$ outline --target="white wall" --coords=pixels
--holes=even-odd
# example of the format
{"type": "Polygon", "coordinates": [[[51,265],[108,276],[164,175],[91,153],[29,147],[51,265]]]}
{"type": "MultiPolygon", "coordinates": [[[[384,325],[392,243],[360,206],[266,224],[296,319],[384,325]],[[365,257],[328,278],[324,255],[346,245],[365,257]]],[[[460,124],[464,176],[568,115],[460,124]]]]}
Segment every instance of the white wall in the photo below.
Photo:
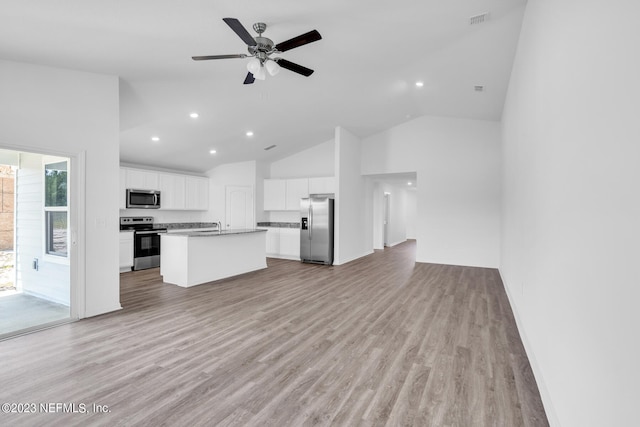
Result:
{"type": "Polygon", "coordinates": [[[504,187],[501,272],[552,425],[573,426],[629,426],[638,424],[640,342],[639,338],[640,261],[640,145],[639,141],[640,57],[638,53],[640,3],[620,0],[605,2],[598,1],[538,0],[528,2],[503,117],[504,187]]]}
{"type": "Polygon", "coordinates": [[[268,212],[264,211],[264,179],[269,178],[269,173],[270,165],[264,162],[256,161],[255,184],[255,191],[254,195],[255,207],[255,215],[256,223],[261,222],[270,221],[269,214],[268,212]]]}
{"type": "Polygon", "coordinates": [[[361,140],[343,128],[337,126],[335,136],[335,158],[337,185],[334,220],[335,251],[334,256],[334,265],[343,264],[373,252],[372,233],[372,199],[373,189],[371,184],[365,183],[365,178],[361,175],[359,167],[361,156],[361,140]]]}
{"type": "Polygon", "coordinates": [[[335,158],[335,141],[332,139],[280,160],[272,162],[270,166],[270,178],[288,178],[317,177],[334,176],[335,172],[335,168],[334,164],[335,158]]]}
{"type": "Polygon", "coordinates": [[[417,192],[416,188],[411,190],[406,190],[405,195],[405,208],[404,206],[406,229],[406,239],[416,239],[417,233],[418,210],[417,205],[417,192]]]}
{"type": "Polygon", "coordinates": [[[78,282],[80,316],[91,316],[119,309],[118,242],[119,134],[118,77],[108,76],[0,60],[0,147],[9,149],[72,156],[72,167],[85,165],[84,172],[76,168],[80,194],[87,196],[82,204],[73,208],[85,213],[79,217],[78,229],[72,230],[78,237],[76,251],[78,257],[77,270],[71,272],[78,282]]]}
{"type": "Polygon", "coordinates": [[[424,116],[364,139],[362,147],[362,174],[400,173],[417,171],[418,180],[417,195],[418,212],[416,261],[422,262],[489,267],[497,268],[499,261],[500,202],[500,126],[498,122],[424,116]]]}
{"type": "Polygon", "coordinates": [[[20,153],[19,167],[16,172],[16,197],[15,214],[16,226],[15,231],[17,288],[28,294],[64,305],[70,306],[70,273],[69,264],[50,261],[48,257],[44,256],[45,249],[44,236],[44,176],[43,155],[29,153],[20,153]],[[38,269],[33,269],[33,259],[38,259],[38,269]]]}
{"type": "MultiPolygon", "coordinates": [[[[254,204],[256,199],[255,193],[256,179],[256,161],[246,161],[221,165],[207,172],[210,179],[209,192],[210,190],[209,201],[210,208],[208,214],[213,222],[220,221],[225,229],[226,219],[226,187],[230,185],[237,186],[249,186],[253,189],[254,199],[254,204]]],[[[254,218],[258,217],[255,214],[254,218]]]]}

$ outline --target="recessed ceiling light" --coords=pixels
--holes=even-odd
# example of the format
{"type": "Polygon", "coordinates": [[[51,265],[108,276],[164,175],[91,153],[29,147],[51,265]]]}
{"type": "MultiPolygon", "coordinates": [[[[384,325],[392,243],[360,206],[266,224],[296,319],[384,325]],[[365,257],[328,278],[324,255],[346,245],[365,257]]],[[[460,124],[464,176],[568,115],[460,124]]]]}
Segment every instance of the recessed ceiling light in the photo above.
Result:
{"type": "Polygon", "coordinates": [[[412,182],[409,181],[407,184],[407,185],[412,186],[412,182]]]}
{"type": "Polygon", "coordinates": [[[424,82],[420,81],[417,81],[415,84],[416,87],[420,87],[419,88],[424,86],[424,82]]]}
{"type": "Polygon", "coordinates": [[[151,137],[151,140],[155,142],[157,142],[161,139],[160,138],[156,136],[152,136],[154,137],[151,137]]]}
{"type": "Polygon", "coordinates": [[[217,151],[213,149],[208,152],[211,154],[216,154],[217,151]]]}
{"type": "Polygon", "coordinates": [[[195,119],[196,118],[200,117],[199,116],[199,114],[195,112],[191,112],[193,113],[190,113],[190,117],[195,119]]]}
{"type": "Polygon", "coordinates": [[[250,137],[254,135],[255,134],[251,131],[247,131],[246,134],[246,136],[250,137]]]}

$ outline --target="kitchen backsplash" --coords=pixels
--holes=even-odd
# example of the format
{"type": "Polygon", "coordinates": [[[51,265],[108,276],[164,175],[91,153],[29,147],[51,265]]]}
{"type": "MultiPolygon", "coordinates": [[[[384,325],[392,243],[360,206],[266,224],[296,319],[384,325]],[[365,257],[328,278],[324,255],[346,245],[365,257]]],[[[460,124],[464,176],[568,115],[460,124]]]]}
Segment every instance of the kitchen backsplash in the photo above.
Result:
{"type": "Polygon", "coordinates": [[[256,227],[268,227],[287,228],[300,228],[300,223],[298,222],[258,222],[256,227]]]}
{"type": "Polygon", "coordinates": [[[149,216],[153,217],[155,223],[171,223],[194,222],[215,222],[219,220],[222,221],[222,218],[211,218],[209,213],[205,211],[169,211],[150,209],[128,209],[124,210],[120,209],[120,216],[149,216]]]}
{"type": "Polygon", "coordinates": [[[300,211],[270,211],[268,217],[269,218],[265,218],[265,222],[300,222],[300,211]]]}

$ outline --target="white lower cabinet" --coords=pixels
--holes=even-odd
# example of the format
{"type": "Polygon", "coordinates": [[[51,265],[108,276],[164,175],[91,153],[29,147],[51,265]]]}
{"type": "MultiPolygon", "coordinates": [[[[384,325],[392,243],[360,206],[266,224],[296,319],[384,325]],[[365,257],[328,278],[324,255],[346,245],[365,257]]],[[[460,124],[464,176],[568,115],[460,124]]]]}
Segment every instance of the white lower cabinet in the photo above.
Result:
{"type": "Polygon", "coordinates": [[[120,237],[119,256],[119,262],[120,272],[130,271],[134,264],[133,260],[134,256],[134,235],[133,231],[123,231],[119,233],[120,237]]]}
{"type": "Polygon", "coordinates": [[[280,252],[280,228],[267,228],[266,241],[266,253],[268,256],[277,257],[280,252]]]}
{"type": "Polygon", "coordinates": [[[280,253],[281,257],[291,259],[300,259],[300,230],[292,228],[280,228],[280,253]]]}
{"type": "Polygon", "coordinates": [[[299,260],[300,256],[300,230],[292,228],[264,227],[267,231],[266,240],[266,253],[268,257],[299,260]]]}

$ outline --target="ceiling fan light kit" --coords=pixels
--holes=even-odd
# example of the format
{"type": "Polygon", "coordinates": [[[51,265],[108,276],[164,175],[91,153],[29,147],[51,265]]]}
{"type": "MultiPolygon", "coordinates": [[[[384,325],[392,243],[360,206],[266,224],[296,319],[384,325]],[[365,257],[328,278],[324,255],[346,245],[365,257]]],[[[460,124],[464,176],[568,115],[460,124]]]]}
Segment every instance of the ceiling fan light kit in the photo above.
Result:
{"type": "Polygon", "coordinates": [[[308,77],[315,71],[294,63],[280,57],[271,57],[271,55],[277,54],[317,41],[322,38],[318,31],[314,30],[275,45],[271,39],[262,36],[268,25],[260,22],[253,25],[253,30],[259,34],[256,38],[252,37],[243,25],[236,18],[223,18],[223,20],[247,45],[248,54],[215,55],[203,56],[193,56],[192,59],[198,61],[202,60],[243,58],[252,57],[247,64],[248,73],[243,84],[253,84],[255,79],[265,80],[267,71],[273,77],[283,68],[308,77]]]}
{"type": "Polygon", "coordinates": [[[274,76],[279,73],[281,67],[280,66],[276,61],[270,60],[265,63],[265,67],[270,75],[274,76]]]}

